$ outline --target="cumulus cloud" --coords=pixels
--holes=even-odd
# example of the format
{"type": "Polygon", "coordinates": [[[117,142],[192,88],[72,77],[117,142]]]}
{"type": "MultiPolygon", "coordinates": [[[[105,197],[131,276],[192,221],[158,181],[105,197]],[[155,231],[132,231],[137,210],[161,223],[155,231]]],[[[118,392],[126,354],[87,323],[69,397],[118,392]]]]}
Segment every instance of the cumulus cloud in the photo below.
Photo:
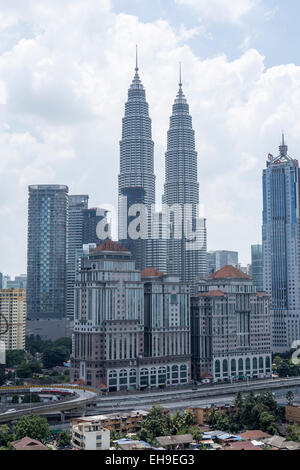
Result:
{"type": "Polygon", "coordinates": [[[164,160],[171,107],[178,88],[178,61],[183,63],[184,90],[190,104],[197,142],[201,202],[205,205],[208,222],[209,249],[238,249],[244,262],[249,261],[250,243],[259,242],[261,221],[261,174],[267,152],[275,153],[283,126],[287,131],[291,153],[297,157],[296,149],[300,144],[300,67],[288,65],[266,69],[262,55],[256,49],[245,50],[237,60],[231,61],[224,55],[209,59],[200,59],[184,41],[197,32],[186,28],[175,30],[167,21],[141,22],[136,16],[114,12],[108,1],[88,0],[52,0],[48,2],[24,1],[13,0],[6,2],[0,0],[0,14],[11,18],[0,34],[1,41],[10,46],[0,54],[0,173],[1,177],[0,210],[2,225],[0,236],[0,271],[18,274],[26,268],[27,185],[41,183],[68,184],[72,194],[90,193],[92,205],[117,204],[117,178],[119,170],[119,142],[121,135],[121,124],[128,88],[134,74],[135,44],[140,44],[140,74],[146,89],[153,125],[158,201],[162,192],[164,179],[164,160]]]}
{"type": "Polygon", "coordinates": [[[234,23],[238,22],[245,16],[251,12],[258,4],[259,0],[175,0],[176,3],[180,5],[184,5],[192,7],[200,16],[202,18],[207,18],[213,21],[218,22],[230,22],[234,23]]]}

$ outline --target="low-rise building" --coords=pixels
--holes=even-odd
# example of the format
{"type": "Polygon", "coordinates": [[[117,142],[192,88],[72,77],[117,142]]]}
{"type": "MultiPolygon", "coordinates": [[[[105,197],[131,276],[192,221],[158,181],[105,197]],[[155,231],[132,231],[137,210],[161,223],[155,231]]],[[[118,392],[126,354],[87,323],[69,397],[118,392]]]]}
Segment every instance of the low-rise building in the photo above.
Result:
{"type": "Polygon", "coordinates": [[[72,444],[75,449],[84,450],[109,450],[110,446],[110,431],[107,429],[102,427],[98,422],[90,421],[83,421],[72,425],[72,444]]]}
{"type": "Polygon", "coordinates": [[[125,413],[115,413],[104,415],[100,415],[87,417],[77,418],[72,420],[72,427],[87,423],[97,427],[106,429],[110,431],[114,431],[118,433],[123,433],[127,435],[138,432],[141,428],[143,420],[148,416],[148,412],[143,410],[134,411],[125,413]]]}
{"type": "Polygon", "coordinates": [[[221,413],[225,414],[229,417],[236,411],[236,407],[232,404],[220,404],[216,406],[214,406],[208,405],[200,407],[192,408],[187,408],[186,411],[191,411],[194,413],[195,417],[195,424],[202,426],[208,423],[209,414],[213,408],[216,413],[222,414],[221,413]]]}
{"type": "Polygon", "coordinates": [[[286,405],[285,410],[285,416],[286,422],[290,424],[295,423],[300,424],[300,403],[293,403],[295,404],[290,404],[286,405]]]}
{"type": "Polygon", "coordinates": [[[194,380],[201,380],[209,374],[215,382],[241,380],[248,378],[264,378],[272,376],[271,340],[271,320],[269,310],[269,299],[266,294],[258,292],[253,284],[250,276],[232,266],[226,266],[212,275],[206,280],[199,280],[196,287],[197,295],[191,299],[191,309],[192,359],[192,372],[194,380]]]}

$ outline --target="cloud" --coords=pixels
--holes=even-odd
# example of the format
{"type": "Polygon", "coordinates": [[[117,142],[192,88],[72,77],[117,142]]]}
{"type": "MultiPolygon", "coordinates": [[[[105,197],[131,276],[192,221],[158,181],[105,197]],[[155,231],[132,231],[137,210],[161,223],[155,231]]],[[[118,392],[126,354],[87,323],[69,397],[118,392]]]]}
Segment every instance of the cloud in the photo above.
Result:
{"type": "Polygon", "coordinates": [[[208,19],[217,22],[226,22],[237,23],[245,16],[249,14],[258,4],[259,0],[175,0],[175,3],[193,8],[199,15],[203,19],[208,19]]]}
{"type": "Polygon", "coordinates": [[[261,175],[267,153],[275,153],[282,127],[286,129],[292,155],[297,156],[296,150],[300,145],[300,67],[294,65],[266,68],[263,56],[255,49],[246,50],[233,62],[223,55],[209,59],[201,59],[183,42],[197,32],[183,28],[176,30],[166,21],[142,22],[136,16],[114,12],[108,1],[88,0],[52,0],[48,2],[24,1],[0,1],[0,15],[8,15],[15,20],[0,32],[0,39],[10,46],[0,54],[0,173],[1,177],[0,208],[2,227],[0,234],[0,271],[18,274],[26,269],[27,190],[28,184],[47,183],[68,184],[72,194],[89,193],[91,205],[117,204],[117,184],[119,168],[119,143],[127,91],[134,74],[135,44],[140,44],[140,74],[146,89],[153,125],[158,203],[163,189],[164,177],[164,159],[171,108],[178,88],[178,62],[182,60],[184,88],[191,110],[197,143],[201,203],[205,204],[210,249],[238,249],[244,262],[249,261],[250,244],[259,241],[261,228],[261,175]]]}

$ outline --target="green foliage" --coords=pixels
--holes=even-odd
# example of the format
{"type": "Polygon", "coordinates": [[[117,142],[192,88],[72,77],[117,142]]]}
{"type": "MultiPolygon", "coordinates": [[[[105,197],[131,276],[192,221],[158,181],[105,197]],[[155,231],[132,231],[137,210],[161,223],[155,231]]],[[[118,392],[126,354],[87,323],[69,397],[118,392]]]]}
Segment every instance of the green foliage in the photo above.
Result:
{"type": "Polygon", "coordinates": [[[198,442],[202,440],[202,437],[203,435],[199,427],[197,426],[192,426],[189,430],[189,434],[192,434],[194,440],[198,442]]]}
{"type": "Polygon", "coordinates": [[[286,430],[287,434],[286,438],[288,440],[300,443],[300,426],[296,423],[289,425],[286,430]]]}
{"type": "Polygon", "coordinates": [[[4,371],[1,367],[0,370],[0,386],[4,385],[6,381],[6,376],[4,371]]]}
{"type": "Polygon", "coordinates": [[[7,351],[6,354],[6,367],[9,368],[14,368],[20,365],[25,359],[25,351],[7,351]]]}
{"type": "Polygon", "coordinates": [[[71,435],[66,431],[62,431],[57,435],[56,440],[56,442],[58,447],[65,447],[70,445],[71,441],[71,435]]]}
{"type": "Polygon", "coordinates": [[[6,425],[0,425],[0,447],[2,447],[6,448],[11,441],[13,441],[13,436],[8,426],[6,425]]]}
{"type": "Polygon", "coordinates": [[[278,434],[280,425],[283,417],[284,410],[280,408],[273,396],[272,393],[265,393],[255,396],[254,392],[250,392],[244,400],[240,395],[237,395],[235,402],[237,409],[230,417],[223,413],[217,412],[216,408],[212,408],[209,413],[208,422],[215,429],[232,433],[236,433],[240,431],[249,429],[252,430],[259,429],[273,435],[278,434]]]}
{"type": "Polygon", "coordinates": [[[69,338],[61,338],[53,342],[50,340],[44,341],[38,336],[31,336],[26,338],[26,347],[29,352],[34,356],[38,354],[42,355],[44,367],[48,369],[58,366],[62,366],[64,362],[69,360],[72,348],[72,340],[69,338]]]}
{"type": "Polygon", "coordinates": [[[14,428],[14,436],[15,440],[21,439],[27,436],[28,437],[41,441],[43,441],[50,436],[50,429],[47,420],[37,415],[27,415],[29,416],[24,416],[19,420],[14,428]]]}
{"type": "Polygon", "coordinates": [[[37,403],[41,402],[40,396],[37,394],[33,393],[31,394],[25,394],[22,401],[24,404],[27,403],[37,403]]]}
{"type": "Polygon", "coordinates": [[[290,352],[279,354],[274,357],[274,372],[278,374],[281,378],[289,377],[300,376],[300,365],[293,364],[291,359],[293,354],[295,350],[291,350],[290,352]]]}

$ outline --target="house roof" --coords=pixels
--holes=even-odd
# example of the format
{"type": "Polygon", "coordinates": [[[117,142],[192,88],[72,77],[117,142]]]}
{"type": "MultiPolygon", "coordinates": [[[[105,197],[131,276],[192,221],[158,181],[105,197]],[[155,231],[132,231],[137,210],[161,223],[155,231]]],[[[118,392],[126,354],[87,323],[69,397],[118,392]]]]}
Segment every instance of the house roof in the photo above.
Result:
{"type": "Polygon", "coordinates": [[[125,252],[130,253],[130,251],[117,243],[109,239],[108,239],[96,248],[95,250],[91,251],[90,255],[91,254],[95,254],[94,253],[107,251],[110,252],[125,252]]]}
{"type": "Polygon", "coordinates": [[[160,277],[164,276],[164,274],[155,268],[145,268],[141,273],[141,277],[143,278],[160,277]]]}
{"type": "Polygon", "coordinates": [[[24,437],[23,439],[18,440],[11,443],[12,447],[16,450],[22,451],[25,450],[48,450],[46,446],[45,446],[39,441],[32,439],[28,437],[24,437]]]}
{"type": "Polygon", "coordinates": [[[269,437],[270,436],[266,433],[262,431],[258,430],[249,430],[238,435],[240,437],[248,441],[265,439],[269,437]]]}
{"type": "Polygon", "coordinates": [[[273,436],[264,440],[264,443],[270,446],[280,449],[280,448],[284,448],[285,446],[286,439],[284,437],[278,436],[273,436]]]}
{"type": "Polygon", "coordinates": [[[188,444],[193,442],[193,437],[190,433],[186,435],[181,435],[167,436],[157,437],[157,440],[162,447],[173,445],[177,445],[188,444]]]}
{"type": "Polygon", "coordinates": [[[234,266],[229,265],[222,268],[218,271],[210,275],[208,279],[246,279],[251,280],[251,277],[243,272],[234,267],[234,266]]]}
{"type": "Polygon", "coordinates": [[[247,441],[243,442],[239,441],[241,442],[232,442],[229,447],[225,447],[225,450],[237,450],[242,451],[242,450],[246,451],[250,451],[254,450],[259,451],[263,450],[259,447],[255,446],[250,442],[247,441]]]}

